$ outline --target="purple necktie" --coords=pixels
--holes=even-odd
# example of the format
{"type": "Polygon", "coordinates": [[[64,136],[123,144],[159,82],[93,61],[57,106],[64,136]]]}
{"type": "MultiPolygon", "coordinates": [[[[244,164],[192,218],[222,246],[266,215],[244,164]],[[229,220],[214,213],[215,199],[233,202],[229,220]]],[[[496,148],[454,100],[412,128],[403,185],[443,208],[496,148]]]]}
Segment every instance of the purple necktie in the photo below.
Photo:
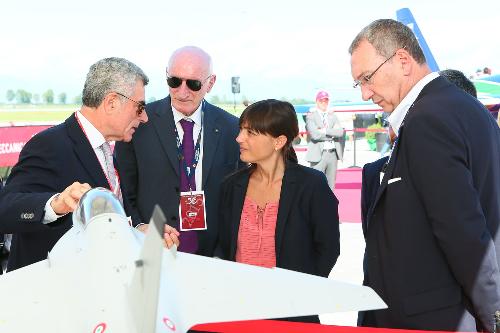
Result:
{"type": "MultiPolygon", "coordinates": [[[[181,119],[180,122],[184,132],[182,142],[182,152],[184,159],[180,159],[180,190],[183,192],[195,191],[196,189],[195,175],[194,170],[192,167],[192,163],[194,156],[194,149],[193,132],[194,122],[186,119],[181,119]],[[186,173],[186,165],[190,168],[190,182],[186,173]]],[[[179,251],[190,253],[196,253],[198,248],[197,235],[196,231],[180,231],[180,242],[179,251]]]]}

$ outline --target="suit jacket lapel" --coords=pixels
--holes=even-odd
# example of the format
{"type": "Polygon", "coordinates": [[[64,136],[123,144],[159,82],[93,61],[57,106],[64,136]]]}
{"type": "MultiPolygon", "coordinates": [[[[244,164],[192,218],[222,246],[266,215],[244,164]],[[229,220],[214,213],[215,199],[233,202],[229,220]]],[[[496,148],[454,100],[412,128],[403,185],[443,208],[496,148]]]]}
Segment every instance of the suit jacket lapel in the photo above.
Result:
{"type": "Polygon", "coordinates": [[[392,177],[395,165],[395,162],[397,158],[400,145],[399,146],[400,139],[403,134],[403,124],[400,128],[399,135],[398,139],[396,140],[394,148],[385,171],[384,176],[376,194],[375,199],[368,213],[367,222],[369,222],[371,216],[380,198],[387,187],[388,181],[392,177]]]}
{"type": "Polygon", "coordinates": [[[233,202],[231,214],[232,219],[231,230],[231,239],[230,258],[235,260],[236,251],[241,215],[244,203],[249,180],[250,173],[248,168],[247,172],[243,173],[241,177],[235,182],[233,196],[233,202]]]}
{"type": "Polygon", "coordinates": [[[202,188],[204,188],[209,175],[210,171],[217,149],[221,133],[216,121],[218,117],[212,112],[211,107],[213,107],[204,101],[203,116],[203,152],[202,175],[202,188]]]}
{"type": "Polygon", "coordinates": [[[411,117],[411,113],[416,103],[424,96],[434,89],[451,84],[447,80],[441,77],[437,77],[426,85],[421,91],[413,103],[408,110],[406,114],[400,127],[399,132],[398,139],[396,140],[394,148],[388,164],[381,183],[372,206],[369,211],[367,215],[367,221],[369,222],[371,216],[380,198],[384,192],[388,184],[388,180],[392,177],[396,160],[398,155],[400,139],[403,137],[404,127],[404,123],[408,121],[411,117]]]}
{"type": "Polygon", "coordinates": [[[292,207],[293,200],[296,190],[295,188],[297,180],[296,175],[296,164],[286,162],[285,173],[282,182],[276,226],[275,235],[275,242],[276,260],[278,264],[279,262],[281,245],[283,239],[283,235],[288,216],[292,207]]]}
{"type": "Polygon", "coordinates": [[[74,149],[76,157],[79,159],[81,164],[97,185],[102,187],[109,188],[109,185],[103,170],[92,147],[89,142],[89,141],[81,128],[74,114],[65,121],[68,135],[74,143],[74,149]]]}
{"type": "Polygon", "coordinates": [[[323,126],[323,122],[322,111],[318,110],[316,110],[316,124],[321,127],[323,126]]]}
{"type": "Polygon", "coordinates": [[[178,153],[176,143],[176,138],[175,125],[171,105],[171,99],[169,95],[163,102],[152,114],[156,118],[151,121],[158,136],[160,142],[178,177],[179,175],[179,164],[178,153]]]}

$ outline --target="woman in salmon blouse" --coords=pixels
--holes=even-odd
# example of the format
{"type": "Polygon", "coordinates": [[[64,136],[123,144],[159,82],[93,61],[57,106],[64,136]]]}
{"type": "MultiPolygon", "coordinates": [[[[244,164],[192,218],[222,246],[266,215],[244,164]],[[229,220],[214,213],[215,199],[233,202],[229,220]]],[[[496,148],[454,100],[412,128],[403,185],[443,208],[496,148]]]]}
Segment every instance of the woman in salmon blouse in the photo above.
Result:
{"type": "MultiPolygon", "coordinates": [[[[339,237],[338,202],[330,188],[324,174],[311,168],[299,165],[292,143],[298,132],[298,123],[294,108],[290,103],[276,100],[264,100],[252,104],[245,109],[240,118],[240,132],[236,140],[240,146],[240,159],[250,164],[224,180],[221,191],[219,230],[219,247],[221,258],[243,263],[267,267],[278,267],[320,276],[327,277],[334,265],[340,252],[339,237]]],[[[317,315],[312,317],[299,317],[301,321],[319,322],[317,315]]]]}

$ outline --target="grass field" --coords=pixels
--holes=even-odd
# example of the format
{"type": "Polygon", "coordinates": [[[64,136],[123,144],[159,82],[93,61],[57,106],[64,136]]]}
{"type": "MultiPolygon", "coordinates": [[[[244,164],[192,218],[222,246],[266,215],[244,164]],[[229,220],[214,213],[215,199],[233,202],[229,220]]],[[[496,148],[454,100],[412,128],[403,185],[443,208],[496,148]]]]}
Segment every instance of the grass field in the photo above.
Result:
{"type": "MultiPolygon", "coordinates": [[[[62,121],[68,117],[72,113],[79,109],[80,105],[19,105],[13,104],[15,105],[0,105],[0,122],[49,122],[62,121]]],[[[238,117],[242,112],[245,106],[241,105],[237,105],[235,111],[233,105],[218,105],[218,106],[238,117]]]]}

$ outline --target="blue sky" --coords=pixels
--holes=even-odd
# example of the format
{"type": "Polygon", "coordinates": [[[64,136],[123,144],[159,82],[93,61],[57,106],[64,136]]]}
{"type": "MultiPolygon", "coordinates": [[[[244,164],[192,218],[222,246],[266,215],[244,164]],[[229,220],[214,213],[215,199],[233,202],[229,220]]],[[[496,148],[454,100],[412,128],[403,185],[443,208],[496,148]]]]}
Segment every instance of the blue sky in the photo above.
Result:
{"type": "Polygon", "coordinates": [[[86,74],[90,65],[101,58],[112,56],[124,57],[134,62],[144,70],[151,80],[146,93],[148,97],[162,98],[166,96],[165,67],[172,50],[185,45],[197,45],[212,54],[217,81],[211,94],[231,98],[230,76],[240,76],[241,94],[253,100],[268,98],[295,97],[312,98],[318,89],[327,89],[336,100],[357,99],[360,95],[351,85],[348,46],[359,30],[377,18],[395,18],[395,11],[403,6],[411,9],[440,67],[460,69],[467,74],[485,66],[491,67],[494,73],[500,73],[500,0],[478,0],[459,4],[452,0],[436,1],[423,0],[345,1],[311,0],[298,2],[277,0],[259,0],[239,2],[235,0],[144,1],[90,0],[74,2],[69,0],[11,1],[1,4],[0,22],[0,101],[5,101],[6,90],[22,88],[39,95],[50,87],[55,93],[66,92],[70,100],[81,92],[86,74]]]}

